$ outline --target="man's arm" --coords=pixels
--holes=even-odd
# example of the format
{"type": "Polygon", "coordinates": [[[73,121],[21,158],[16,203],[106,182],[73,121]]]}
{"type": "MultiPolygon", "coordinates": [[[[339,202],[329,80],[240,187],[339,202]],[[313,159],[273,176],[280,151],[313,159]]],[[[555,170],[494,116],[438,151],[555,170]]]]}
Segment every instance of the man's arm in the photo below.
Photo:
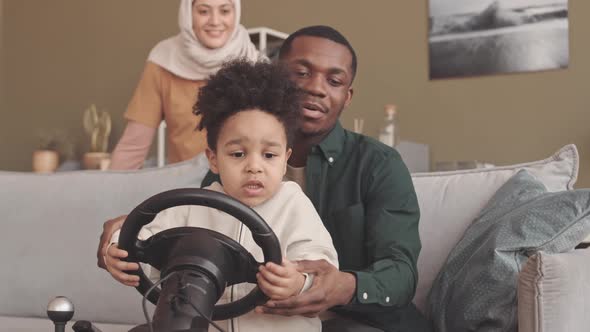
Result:
{"type": "Polygon", "coordinates": [[[300,315],[311,317],[315,317],[321,312],[338,305],[344,305],[350,302],[354,294],[356,282],[354,274],[339,271],[336,267],[327,261],[323,260],[306,260],[297,262],[299,271],[314,275],[313,283],[310,289],[296,296],[283,300],[275,301],[273,300],[269,301],[263,306],[256,308],[256,312],[260,313],[275,314],[287,316],[300,315]]]}
{"type": "MultiPolygon", "coordinates": [[[[114,233],[121,228],[127,215],[125,215],[106,221],[103,225],[103,231],[99,238],[99,242],[97,252],[97,266],[101,268],[106,269],[104,261],[104,257],[107,248],[110,243],[110,240],[114,233]]],[[[201,188],[206,187],[216,181],[219,182],[219,176],[209,171],[205,177],[201,184],[201,188]]]]}
{"type": "Polygon", "coordinates": [[[106,256],[106,252],[111,239],[114,233],[121,228],[127,216],[128,215],[123,215],[116,218],[106,221],[103,225],[103,231],[99,238],[99,242],[97,252],[97,266],[100,268],[106,269],[104,257],[106,256]]]}
{"type": "Polygon", "coordinates": [[[414,295],[418,277],[417,272],[417,261],[421,246],[418,230],[418,226],[420,214],[417,199],[410,174],[400,157],[396,155],[377,162],[369,181],[365,205],[366,230],[367,234],[366,244],[369,264],[365,269],[358,271],[348,271],[356,275],[356,291],[351,303],[342,308],[346,310],[360,312],[371,311],[388,311],[392,307],[403,307],[410,303],[414,295]]]}
{"type": "Polygon", "coordinates": [[[313,285],[306,293],[283,301],[269,301],[266,306],[257,310],[267,313],[286,315],[298,315],[315,316],[320,312],[335,306],[347,311],[364,312],[389,311],[393,306],[400,307],[405,306],[412,300],[417,282],[417,259],[421,247],[418,233],[419,207],[409,172],[399,156],[373,162],[376,167],[370,176],[365,203],[365,215],[367,227],[367,238],[366,242],[369,265],[365,269],[357,271],[340,271],[320,261],[306,261],[300,263],[300,271],[316,274],[313,285]]]}

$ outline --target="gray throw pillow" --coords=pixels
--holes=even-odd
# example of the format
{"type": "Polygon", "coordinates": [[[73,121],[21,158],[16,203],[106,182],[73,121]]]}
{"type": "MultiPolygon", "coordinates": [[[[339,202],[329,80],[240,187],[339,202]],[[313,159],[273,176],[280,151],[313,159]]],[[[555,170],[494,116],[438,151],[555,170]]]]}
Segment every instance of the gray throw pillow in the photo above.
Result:
{"type": "Polygon", "coordinates": [[[505,183],[497,192],[466,231],[463,237],[450,253],[444,266],[438,275],[429,295],[429,313],[438,332],[485,331],[517,331],[517,283],[519,271],[530,255],[540,251],[551,253],[570,251],[590,233],[590,189],[566,191],[549,193],[541,182],[525,171],[520,171],[505,183]]]}

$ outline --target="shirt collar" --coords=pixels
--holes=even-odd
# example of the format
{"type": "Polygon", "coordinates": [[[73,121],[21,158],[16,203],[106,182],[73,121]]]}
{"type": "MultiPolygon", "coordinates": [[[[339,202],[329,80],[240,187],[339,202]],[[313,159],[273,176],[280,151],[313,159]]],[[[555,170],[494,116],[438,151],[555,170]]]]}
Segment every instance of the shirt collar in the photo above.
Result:
{"type": "Polygon", "coordinates": [[[328,163],[331,167],[338,159],[343,150],[345,141],[345,130],[341,125],[339,121],[337,121],[334,127],[331,131],[321,143],[317,146],[323,157],[328,163]]]}

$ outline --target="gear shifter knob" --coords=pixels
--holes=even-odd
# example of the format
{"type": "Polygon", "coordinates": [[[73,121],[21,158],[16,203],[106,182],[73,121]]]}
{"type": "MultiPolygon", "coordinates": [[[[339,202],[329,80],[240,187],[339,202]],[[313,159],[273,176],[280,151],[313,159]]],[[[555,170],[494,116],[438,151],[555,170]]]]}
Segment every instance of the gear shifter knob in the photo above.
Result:
{"type": "Polygon", "coordinates": [[[74,311],[74,307],[72,302],[67,298],[63,296],[58,296],[49,302],[47,308],[47,314],[50,319],[54,322],[55,326],[55,332],[65,332],[65,327],[67,322],[73,317],[74,311]]]}

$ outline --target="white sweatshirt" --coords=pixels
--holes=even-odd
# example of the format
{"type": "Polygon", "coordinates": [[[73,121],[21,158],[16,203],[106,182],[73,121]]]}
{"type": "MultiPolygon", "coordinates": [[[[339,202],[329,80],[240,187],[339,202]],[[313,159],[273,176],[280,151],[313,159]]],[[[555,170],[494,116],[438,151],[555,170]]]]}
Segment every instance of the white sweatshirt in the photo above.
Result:
{"type": "MultiPolygon", "coordinates": [[[[283,182],[278,192],[267,201],[253,208],[270,226],[279,240],[283,256],[292,261],[307,259],[313,260],[324,259],[338,268],[337,254],[330,235],[324,226],[312,203],[295,182],[283,182]]],[[[239,243],[254,256],[257,261],[262,262],[264,258],[262,250],[253,240],[250,230],[235,218],[216,209],[202,206],[179,206],[162,211],[150,224],[143,227],[138,237],[143,240],[163,230],[175,227],[191,226],[211,229],[230,237],[239,243]]],[[[228,321],[215,322],[226,331],[240,332],[269,331],[321,331],[321,321],[317,318],[309,318],[301,316],[286,317],[275,315],[258,314],[251,312],[233,319],[233,323],[228,321]]],[[[244,283],[227,288],[217,304],[226,303],[244,296],[257,285],[244,283]]],[[[216,182],[205,188],[224,193],[221,185],[216,182]]],[[[112,242],[117,242],[119,233],[113,235],[112,242]]],[[[143,266],[146,275],[151,275],[143,266]]],[[[212,326],[208,331],[217,331],[212,326]]]]}

